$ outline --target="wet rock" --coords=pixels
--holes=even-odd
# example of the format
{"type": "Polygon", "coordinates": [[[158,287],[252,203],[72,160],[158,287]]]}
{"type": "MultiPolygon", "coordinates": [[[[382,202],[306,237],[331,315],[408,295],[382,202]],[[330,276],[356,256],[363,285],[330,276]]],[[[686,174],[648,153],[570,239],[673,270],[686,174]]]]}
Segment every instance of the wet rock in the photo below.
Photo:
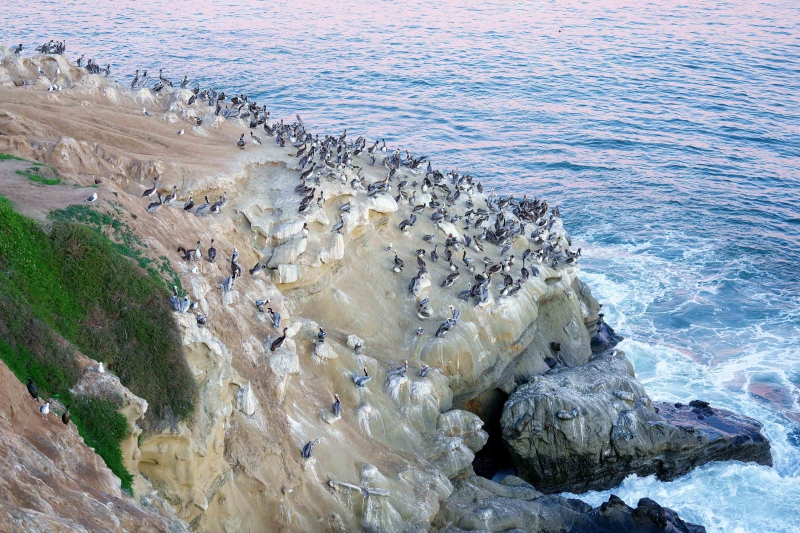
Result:
{"type": "Polygon", "coordinates": [[[593,354],[599,354],[614,347],[624,339],[621,335],[617,334],[610,326],[603,321],[602,315],[600,315],[596,323],[594,331],[591,337],[591,348],[593,354]]]}
{"type": "Polygon", "coordinates": [[[475,476],[469,476],[456,483],[455,490],[442,504],[439,514],[433,524],[432,531],[446,533],[459,533],[464,531],[533,533],[563,531],[595,533],[655,532],[688,533],[704,533],[705,527],[683,522],[674,511],[662,507],[655,502],[646,498],[639,501],[636,510],[628,506],[613,494],[607,502],[596,509],[578,500],[570,500],[557,495],[544,496],[529,485],[521,485],[519,479],[509,475],[500,484],[475,476]]]}
{"type": "Polygon", "coordinates": [[[501,421],[504,439],[521,476],[545,493],[569,491],[578,493],[590,490],[604,490],[616,486],[631,473],[643,476],[654,474],[661,480],[674,479],[707,462],[723,460],[753,461],[771,466],[770,446],[761,431],[762,425],[753,419],[718,409],[713,409],[705,402],[694,401],[689,405],[653,404],[640,384],[635,380],[630,363],[620,351],[610,351],[593,357],[586,365],[572,368],[558,368],[518,388],[504,407],[501,421]]]}

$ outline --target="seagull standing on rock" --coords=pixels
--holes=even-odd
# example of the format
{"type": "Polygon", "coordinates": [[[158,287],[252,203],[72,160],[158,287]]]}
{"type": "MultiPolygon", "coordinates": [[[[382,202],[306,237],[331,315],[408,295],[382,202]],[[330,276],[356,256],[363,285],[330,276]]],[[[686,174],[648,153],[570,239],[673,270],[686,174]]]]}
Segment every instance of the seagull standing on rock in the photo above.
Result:
{"type": "Polygon", "coordinates": [[[93,203],[97,200],[98,196],[96,192],[95,191],[92,195],[84,200],[84,203],[93,203]]]}

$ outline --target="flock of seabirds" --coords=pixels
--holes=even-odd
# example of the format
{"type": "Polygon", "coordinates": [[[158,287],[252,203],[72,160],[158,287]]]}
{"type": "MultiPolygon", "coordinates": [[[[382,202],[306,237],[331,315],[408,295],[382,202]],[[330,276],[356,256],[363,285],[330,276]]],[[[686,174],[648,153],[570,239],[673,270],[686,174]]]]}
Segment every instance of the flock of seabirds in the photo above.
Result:
{"type": "MultiPolygon", "coordinates": [[[[251,144],[260,145],[264,142],[253,130],[261,131],[281,147],[292,146],[300,169],[299,182],[294,191],[299,199],[298,214],[308,213],[315,205],[322,206],[326,200],[320,186],[323,180],[346,182],[345,169],[357,175],[349,182],[352,189],[371,197],[390,194],[406,214],[398,228],[406,236],[426,217],[433,223],[432,233],[424,233],[413,259],[415,273],[408,283],[408,294],[415,297],[421,292],[423,279],[430,276],[428,262],[445,264],[449,272],[440,283],[441,290],[451,289],[464,272],[469,279],[468,288],[453,294],[456,298],[472,302],[476,306],[489,304],[492,279],[500,279],[497,291],[500,297],[514,296],[528,279],[539,276],[538,263],[554,268],[574,264],[580,256],[580,247],[574,252],[560,244],[560,233],[552,230],[561,217],[558,207],[550,209],[546,200],[500,196],[492,190],[485,198],[485,207],[478,207],[473,198],[474,193],[483,194],[482,185],[471,176],[454,171],[444,173],[434,168],[427,156],[414,157],[409,151],[389,150],[384,139],[368,146],[363,136],[353,140],[345,131],[339,136],[326,135],[322,138],[307,131],[299,114],[293,123],[271,122],[268,109],[242,93],[229,98],[225,92],[202,88],[195,83],[187,105],[209,106],[215,115],[249,122],[251,144]],[[387,174],[384,179],[367,184],[361,167],[355,164],[357,156],[366,156],[373,167],[379,159],[387,174]],[[515,239],[525,235],[534,246],[525,250],[519,263],[511,252],[515,239]],[[446,223],[463,228],[463,237],[449,233],[442,244],[438,242],[440,225],[446,223]]],[[[281,314],[268,306],[269,299],[255,301],[256,310],[267,315],[273,328],[282,334],[274,339],[268,337],[266,343],[270,351],[277,351],[285,343],[288,328],[281,328],[281,314]]],[[[184,202],[182,211],[198,216],[219,215],[226,204],[228,196],[224,193],[213,204],[206,194],[203,204],[196,205],[191,194],[184,202]]],[[[155,177],[153,185],[142,193],[143,198],[157,198],[146,205],[146,212],[155,213],[164,205],[173,206],[178,199],[177,184],[164,196],[155,177]]],[[[147,88],[154,93],[176,85],[159,71],[158,77],[151,79],[147,70],[136,70],[130,89],[147,88]]],[[[224,292],[233,290],[235,280],[243,275],[236,248],[225,261],[230,264],[230,273],[221,284],[224,292]]],[[[198,305],[174,286],[170,304],[177,313],[187,313],[198,305]]],[[[462,312],[450,304],[451,316],[439,325],[434,336],[443,337],[457,325],[462,312]]],[[[201,240],[193,248],[180,246],[176,249],[184,261],[202,261],[201,240]]],[[[388,244],[386,251],[395,254],[389,269],[398,275],[406,270],[406,262],[388,244]]],[[[416,306],[420,321],[433,317],[429,298],[425,297],[416,306]]],[[[51,41],[36,50],[48,54],[64,53],[64,42],[51,41]]],[[[356,388],[364,388],[372,378],[364,367],[362,376],[357,369],[351,377],[356,388]]],[[[204,255],[207,262],[217,262],[217,251],[212,240],[204,255]]],[[[387,377],[404,376],[410,367],[407,360],[403,365],[389,372],[387,377]]],[[[302,458],[309,458],[319,438],[302,447],[302,458]]],[[[259,262],[247,271],[252,276],[267,268],[266,263],[259,262]]],[[[338,394],[334,394],[333,414],[340,417],[341,405],[338,394]]],[[[84,68],[97,75],[102,73],[91,58],[84,68]]],[[[198,311],[196,318],[199,327],[207,326],[207,317],[198,311]]],[[[315,343],[324,344],[327,332],[320,327],[315,343]]],[[[243,151],[248,144],[243,132],[235,144],[243,151]]],[[[345,225],[342,215],[331,231],[340,232],[345,225]]],[[[32,397],[39,399],[35,386],[29,378],[28,389],[32,397]]],[[[340,214],[351,211],[352,203],[348,201],[339,207],[340,214]]],[[[431,367],[423,365],[417,375],[425,379],[431,367]]],[[[185,75],[177,87],[188,89],[189,79],[185,75]]],[[[49,409],[49,401],[40,408],[45,419],[49,409]]],[[[356,355],[361,355],[362,343],[354,346],[356,355]]],[[[304,238],[309,234],[306,222],[301,230],[304,238]]],[[[95,193],[84,201],[92,203],[98,199],[95,193]]],[[[418,327],[416,334],[421,336],[425,329],[418,327]]],[[[67,407],[65,422],[70,421],[67,407]]]]}

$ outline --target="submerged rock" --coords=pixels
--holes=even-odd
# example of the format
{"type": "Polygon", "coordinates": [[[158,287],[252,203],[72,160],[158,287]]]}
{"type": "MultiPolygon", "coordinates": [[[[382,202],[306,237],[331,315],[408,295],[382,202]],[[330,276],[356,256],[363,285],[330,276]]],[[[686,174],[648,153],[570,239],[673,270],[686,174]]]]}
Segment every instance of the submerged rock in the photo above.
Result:
{"type": "Polygon", "coordinates": [[[555,495],[544,496],[528,484],[512,476],[507,476],[500,484],[474,475],[457,483],[454,492],[443,504],[431,531],[458,533],[464,531],[499,532],[537,532],[574,531],[593,533],[647,532],[698,533],[706,532],[704,527],[684,522],[676,513],[646,498],[640,500],[635,510],[613,494],[607,502],[594,509],[584,502],[555,495]]]}
{"type": "Polygon", "coordinates": [[[652,404],[642,386],[635,380],[630,363],[621,352],[612,351],[593,357],[587,365],[565,369],[559,368],[522,386],[512,395],[504,407],[501,421],[504,439],[521,476],[546,493],[569,491],[606,490],[619,484],[629,473],[644,476],[655,474],[661,481],[674,479],[707,462],[725,460],[753,461],[767,465],[772,465],[769,443],[761,432],[762,425],[753,419],[718,409],[711,409],[706,402],[693,402],[689,405],[652,404]]]}

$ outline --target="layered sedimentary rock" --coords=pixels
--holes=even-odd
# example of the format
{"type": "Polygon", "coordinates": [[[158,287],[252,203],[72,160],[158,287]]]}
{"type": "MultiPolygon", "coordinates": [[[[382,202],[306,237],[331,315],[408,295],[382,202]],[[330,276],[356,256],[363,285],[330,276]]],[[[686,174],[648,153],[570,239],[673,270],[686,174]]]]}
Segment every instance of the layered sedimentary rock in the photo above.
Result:
{"type": "Polygon", "coordinates": [[[646,498],[640,500],[634,510],[612,494],[609,501],[596,508],[578,500],[540,493],[533,486],[514,476],[507,476],[499,483],[474,476],[457,482],[454,491],[444,503],[432,530],[444,533],[460,533],[465,531],[530,533],[572,531],[587,533],[704,533],[705,527],[687,523],[680,519],[674,511],[662,507],[655,502],[646,498]]]}
{"type": "Polygon", "coordinates": [[[688,406],[652,403],[643,388],[635,379],[632,366],[622,352],[613,350],[593,357],[588,364],[572,368],[557,369],[518,388],[505,405],[502,416],[503,435],[521,476],[546,493],[611,489],[632,473],[642,476],[654,474],[661,480],[674,479],[707,462],[722,460],[753,461],[771,466],[770,446],[763,434],[761,424],[752,419],[723,410],[710,408],[705,402],[693,402],[688,406]]]}

